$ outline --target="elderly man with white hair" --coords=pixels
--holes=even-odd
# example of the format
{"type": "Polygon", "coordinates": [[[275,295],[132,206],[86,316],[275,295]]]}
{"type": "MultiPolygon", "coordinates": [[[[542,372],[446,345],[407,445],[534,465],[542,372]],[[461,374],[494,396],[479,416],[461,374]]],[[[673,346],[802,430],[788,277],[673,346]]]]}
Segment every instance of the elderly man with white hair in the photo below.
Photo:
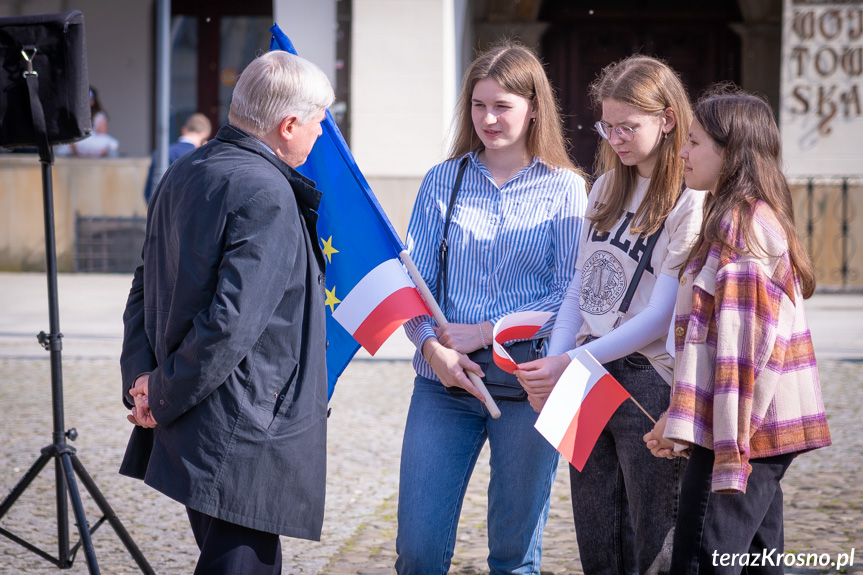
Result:
{"type": "Polygon", "coordinates": [[[200,553],[196,573],[274,574],[282,572],[279,534],[318,541],[323,520],[326,464],[327,383],[325,357],[324,260],[316,237],[317,210],[321,195],[310,181],[293,169],[304,163],[320,131],[325,111],[335,98],[325,74],[309,62],[285,52],[270,52],[253,61],[240,76],[230,105],[229,122],[212,141],[174,162],[159,184],[149,207],[142,266],[136,269],[124,316],[125,332],[121,360],[123,399],[134,427],[121,470],[185,505],[200,553]]]}

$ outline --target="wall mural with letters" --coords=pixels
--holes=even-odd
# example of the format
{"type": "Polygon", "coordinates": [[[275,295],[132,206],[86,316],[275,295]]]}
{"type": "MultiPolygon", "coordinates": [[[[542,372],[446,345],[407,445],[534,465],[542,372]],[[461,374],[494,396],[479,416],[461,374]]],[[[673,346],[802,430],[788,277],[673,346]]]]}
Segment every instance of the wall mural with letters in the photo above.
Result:
{"type": "Polygon", "coordinates": [[[863,0],[828,1],[824,0],[784,0],[780,119],[787,174],[793,176],[863,176],[863,0]]]}

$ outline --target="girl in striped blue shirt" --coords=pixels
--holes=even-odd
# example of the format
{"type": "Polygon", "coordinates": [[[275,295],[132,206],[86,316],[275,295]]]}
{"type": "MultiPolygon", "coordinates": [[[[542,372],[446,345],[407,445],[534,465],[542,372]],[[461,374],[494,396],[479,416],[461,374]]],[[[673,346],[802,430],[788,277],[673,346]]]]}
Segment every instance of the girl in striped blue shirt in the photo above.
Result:
{"type": "MultiPolygon", "coordinates": [[[[548,515],[551,488],[558,465],[558,453],[532,428],[537,416],[527,401],[499,401],[502,417],[493,420],[464,371],[483,376],[482,369],[466,355],[490,345],[494,322],[512,311],[545,310],[556,313],[572,276],[587,198],[585,179],[567,156],[557,105],[541,64],[531,51],[519,45],[503,44],[478,57],[466,73],[456,119],[456,136],[449,160],[432,168],[422,182],[409,224],[407,245],[417,266],[451,323],[439,328],[426,315],[407,322],[406,332],[417,348],[413,363],[417,373],[403,442],[400,480],[396,569],[400,573],[447,573],[453,552],[459,515],[467,484],[484,443],[489,441],[491,476],[488,492],[489,566],[491,573],[540,573],[542,532],[548,515]],[[446,294],[437,294],[438,257],[447,209],[461,162],[466,163],[447,234],[449,247],[446,294]]],[[[535,336],[539,342],[550,333],[551,322],[535,336]]]]}

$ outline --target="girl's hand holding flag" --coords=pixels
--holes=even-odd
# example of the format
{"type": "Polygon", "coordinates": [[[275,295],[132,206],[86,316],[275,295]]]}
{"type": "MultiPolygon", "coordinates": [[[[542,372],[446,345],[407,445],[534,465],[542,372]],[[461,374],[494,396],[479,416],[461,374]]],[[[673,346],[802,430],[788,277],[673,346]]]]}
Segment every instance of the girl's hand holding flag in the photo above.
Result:
{"type": "Polygon", "coordinates": [[[514,372],[528,395],[528,400],[535,411],[539,413],[563,373],[572,361],[567,353],[519,364],[519,369],[514,372]]]}
{"type": "Polygon", "coordinates": [[[480,367],[463,353],[444,344],[440,339],[428,338],[423,346],[423,356],[432,368],[445,387],[458,387],[462,388],[484,403],[486,401],[483,395],[469,379],[466,370],[474,373],[477,377],[481,378],[485,375],[480,367]]]}
{"type": "Polygon", "coordinates": [[[643,438],[647,447],[655,457],[672,459],[678,456],[686,456],[681,453],[676,452],[674,448],[675,446],[674,442],[668,440],[663,437],[667,418],[667,414],[662,414],[651,431],[645,434],[643,438]]]}

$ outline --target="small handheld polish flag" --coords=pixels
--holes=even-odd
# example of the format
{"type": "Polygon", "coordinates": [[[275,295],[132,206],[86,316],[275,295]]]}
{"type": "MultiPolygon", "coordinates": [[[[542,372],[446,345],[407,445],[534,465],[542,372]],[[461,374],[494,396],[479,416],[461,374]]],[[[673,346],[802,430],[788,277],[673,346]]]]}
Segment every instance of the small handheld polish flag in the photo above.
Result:
{"type": "Polygon", "coordinates": [[[547,400],[534,426],[578,471],[582,470],[601,432],[619,406],[631,396],[586,349],[577,354],[561,376],[547,400]]]}
{"type": "Polygon", "coordinates": [[[532,338],[552,316],[553,312],[541,311],[523,311],[506,315],[495,324],[493,331],[493,358],[498,367],[511,374],[519,367],[506,350],[503,343],[514,340],[527,340],[532,338]]]}

